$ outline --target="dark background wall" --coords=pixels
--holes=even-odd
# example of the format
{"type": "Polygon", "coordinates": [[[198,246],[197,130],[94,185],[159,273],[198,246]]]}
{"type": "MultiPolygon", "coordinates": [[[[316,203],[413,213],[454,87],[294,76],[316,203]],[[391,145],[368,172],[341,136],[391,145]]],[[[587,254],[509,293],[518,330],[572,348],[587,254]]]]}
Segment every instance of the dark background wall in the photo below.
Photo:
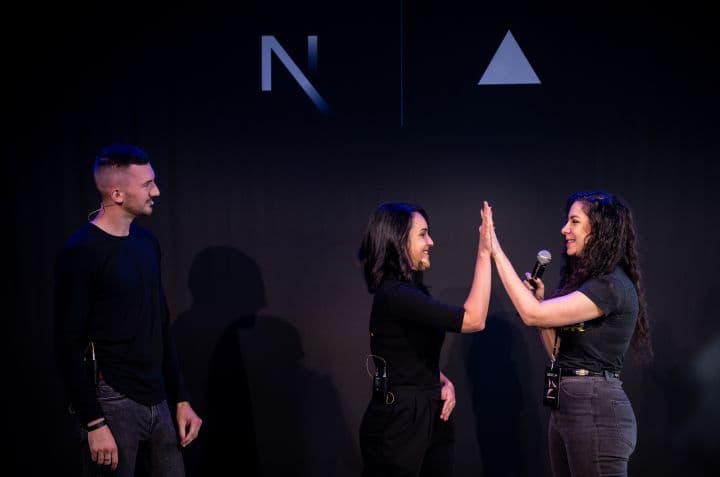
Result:
{"type": "MultiPolygon", "coordinates": [[[[190,475],[212,475],[255,468],[265,475],[360,475],[357,429],[369,395],[367,324],[370,303],[354,256],[369,213],[382,200],[418,201],[430,212],[434,268],[425,277],[437,297],[459,304],[465,299],[471,277],[482,199],[494,205],[498,234],[518,269],[529,269],[540,247],[560,258],[564,200],[572,191],[602,188],[618,193],[632,204],[637,221],[656,352],[655,361],[643,367],[631,351],[623,375],[640,424],[638,446],[630,464],[632,475],[708,475],[717,471],[720,383],[720,327],[712,296],[717,280],[717,90],[710,16],[690,6],[659,13],[657,6],[613,7],[597,4],[565,9],[451,0],[435,3],[400,2],[242,2],[231,7],[209,3],[163,7],[118,3],[79,8],[62,6],[8,10],[3,35],[6,135],[3,163],[5,182],[10,188],[10,263],[4,393],[14,441],[7,467],[29,466],[31,475],[76,475],[73,426],[51,356],[53,260],[64,240],[99,203],[90,176],[95,151],[113,141],[137,143],[150,154],[162,194],[151,217],[139,221],[156,233],[163,247],[163,271],[183,367],[206,427],[185,455],[190,475]],[[307,35],[318,35],[318,71],[307,76],[330,105],[330,115],[320,112],[275,58],[272,93],[260,93],[260,35],[274,35],[306,73],[307,35]],[[522,86],[476,86],[506,31],[511,30],[543,84],[522,86]]],[[[447,336],[442,369],[457,384],[457,476],[549,475],[545,438],[547,412],[540,404],[540,380],[545,358],[534,331],[522,327],[495,276],[487,331],[472,336],[447,336]]],[[[546,274],[548,284],[556,283],[559,259],[546,274]]]]}

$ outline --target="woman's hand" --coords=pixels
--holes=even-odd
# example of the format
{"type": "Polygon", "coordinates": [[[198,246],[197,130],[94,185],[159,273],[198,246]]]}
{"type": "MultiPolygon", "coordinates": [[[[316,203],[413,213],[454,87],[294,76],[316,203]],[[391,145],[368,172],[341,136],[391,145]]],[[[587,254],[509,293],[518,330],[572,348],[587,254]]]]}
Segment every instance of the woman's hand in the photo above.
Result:
{"type": "Polygon", "coordinates": [[[485,200],[482,213],[483,221],[481,229],[481,233],[483,233],[482,240],[489,242],[489,248],[492,257],[495,258],[502,252],[496,233],[494,223],[492,209],[485,200]]]}
{"type": "Polygon", "coordinates": [[[441,399],[444,403],[441,412],[440,419],[444,421],[448,420],[455,407],[456,403],[455,389],[453,384],[441,371],[440,376],[440,381],[442,385],[441,390],[441,399]]]}
{"type": "Polygon", "coordinates": [[[494,233],[494,228],[492,216],[492,210],[487,201],[484,201],[481,213],[482,222],[479,230],[480,234],[480,253],[492,256],[493,250],[493,246],[492,241],[494,233]]]}
{"type": "Polygon", "coordinates": [[[545,289],[544,282],[539,278],[532,279],[531,273],[527,272],[525,274],[526,279],[523,282],[528,289],[533,292],[535,297],[538,301],[542,301],[544,298],[545,289]],[[535,287],[532,285],[535,284],[535,287]]]}

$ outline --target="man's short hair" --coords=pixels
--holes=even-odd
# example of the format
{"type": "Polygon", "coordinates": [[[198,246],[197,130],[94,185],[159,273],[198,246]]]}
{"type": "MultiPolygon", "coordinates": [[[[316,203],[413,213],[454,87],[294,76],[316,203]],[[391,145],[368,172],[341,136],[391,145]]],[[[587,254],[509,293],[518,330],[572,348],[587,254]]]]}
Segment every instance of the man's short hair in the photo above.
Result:
{"type": "Polygon", "coordinates": [[[97,173],[100,168],[111,167],[125,168],[132,164],[143,165],[149,163],[149,159],[146,153],[138,147],[133,145],[115,143],[103,148],[96,157],[94,165],[94,173],[97,173]]]}

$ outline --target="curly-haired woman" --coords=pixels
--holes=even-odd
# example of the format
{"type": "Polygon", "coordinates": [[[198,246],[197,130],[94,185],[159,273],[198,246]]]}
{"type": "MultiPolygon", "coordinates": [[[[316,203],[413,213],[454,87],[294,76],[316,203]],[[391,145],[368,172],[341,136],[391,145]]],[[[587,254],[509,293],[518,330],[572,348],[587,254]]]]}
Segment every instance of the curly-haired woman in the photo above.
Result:
{"type": "MultiPolygon", "coordinates": [[[[619,378],[627,349],[631,343],[647,356],[651,356],[647,308],[641,283],[641,275],[637,246],[637,236],[630,209],[623,201],[609,193],[601,191],[572,193],[567,202],[567,221],[561,230],[565,244],[565,261],[558,290],[548,299],[544,299],[544,287],[540,279],[532,283],[528,273],[525,282],[519,278],[493,232],[492,254],[502,283],[524,323],[539,328],[546,349],[551,359],[551,366],[546,375],[550,383],[546,387],[546,402],[553,403],[548,430],[550,460],[554,476],[574,476],[627,475],[627,464],[636,444],[637,428],[634,412],[619,378]]],[[[487,223],[493,231],[491,213],[487,223]]]]}

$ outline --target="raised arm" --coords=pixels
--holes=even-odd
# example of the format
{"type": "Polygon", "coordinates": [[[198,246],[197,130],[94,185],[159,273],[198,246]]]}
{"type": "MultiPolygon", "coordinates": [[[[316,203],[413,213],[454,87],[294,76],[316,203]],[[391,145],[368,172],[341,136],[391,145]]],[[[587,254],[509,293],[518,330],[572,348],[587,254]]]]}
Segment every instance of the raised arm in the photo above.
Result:
{"type": "Polygon", "coordinates": [[[529,326],[535,326],[543,328],[550,328],[570,325],[600,317],[603,313],[594,302],[581,292],[576,291],[566,295],[542,301],[538,301],[530,290],[525,286],[515,270],[509,259],[504,253],[497,238],[492,221],[492,211],[490,210],[486,222],[492,234],[492,256],[495,262],[499,276],[508,295],[524,323],[529,326]]]}
{"type": "Polygon", "coordinates": [[[468,333],[484,330],[488,310],[491,285],[491,251],[492,231],[487,222],[487,218],[491,216],[490,206],[484,201],[481,214],[482,218],[482,224],[479,230],[478,249],[471,288],[464,304],[464,314],[461,332],[468,333]]]}

